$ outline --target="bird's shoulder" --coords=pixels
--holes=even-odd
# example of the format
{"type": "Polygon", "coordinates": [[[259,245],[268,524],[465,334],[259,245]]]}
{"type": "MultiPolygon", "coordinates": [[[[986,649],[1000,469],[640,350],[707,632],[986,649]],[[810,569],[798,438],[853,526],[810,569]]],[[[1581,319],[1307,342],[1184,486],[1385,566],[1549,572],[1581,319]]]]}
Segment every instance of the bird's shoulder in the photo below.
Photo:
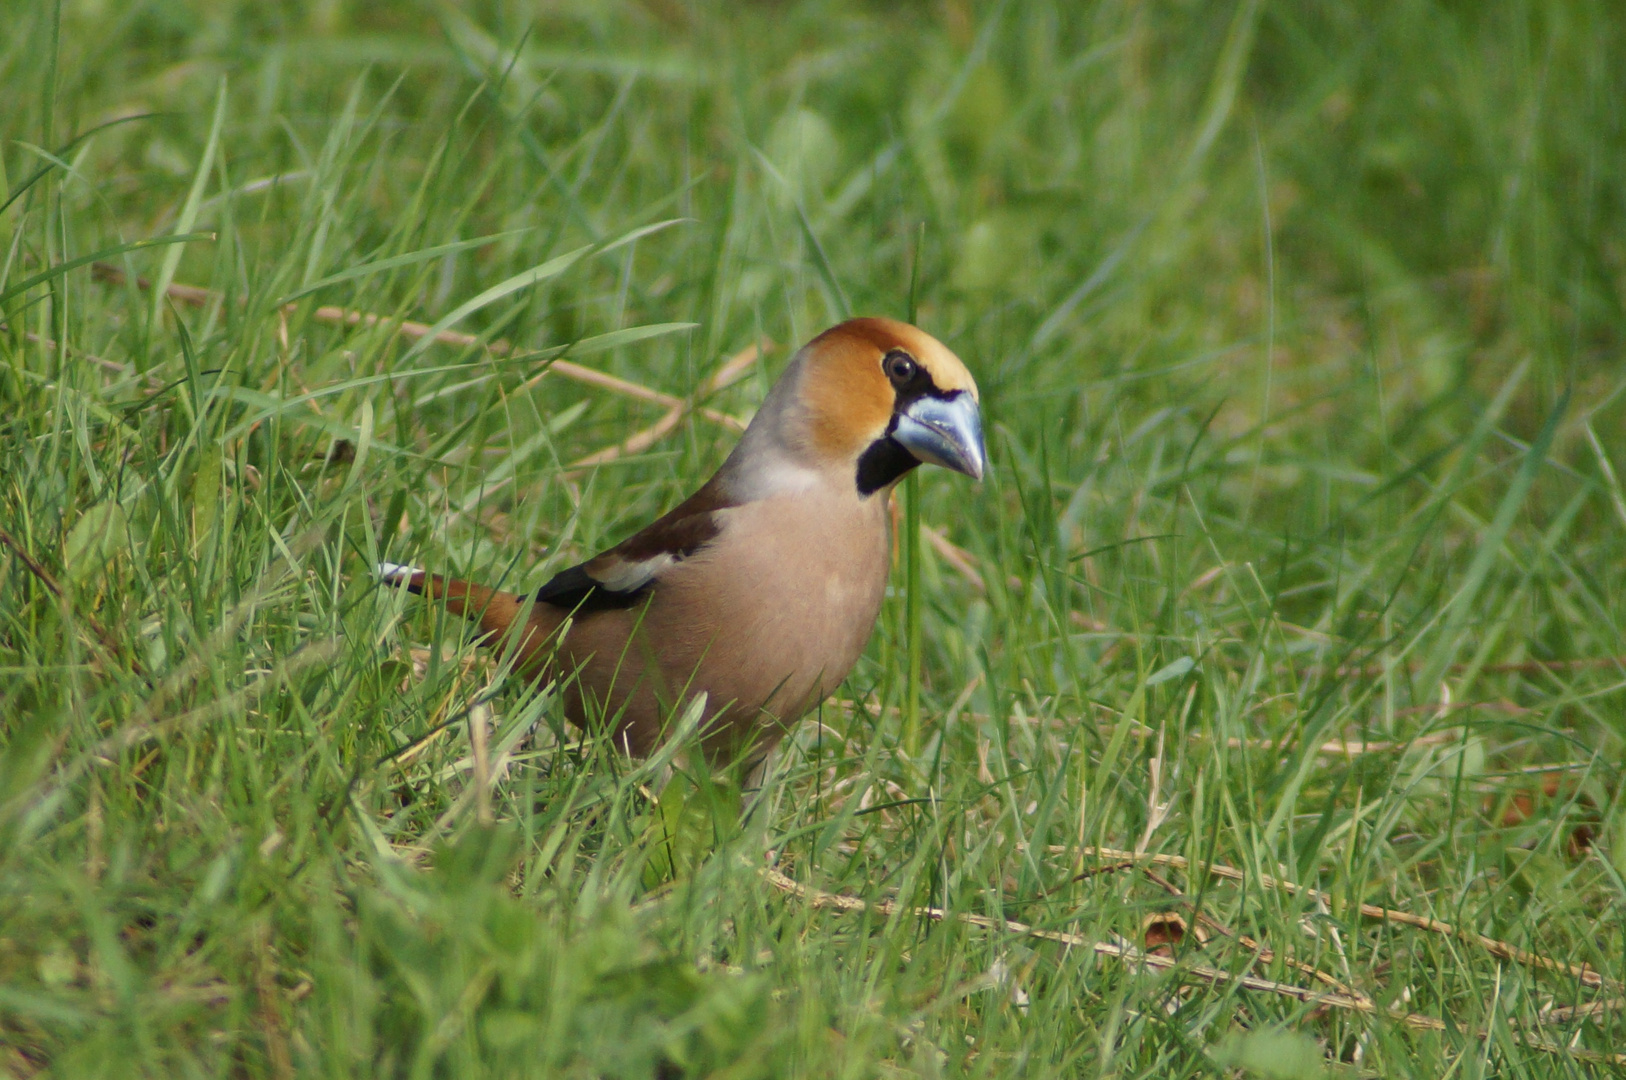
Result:
{"type": "Polygon", "coordinates": [[[555,574],[536,594],[537,601],[580,613],[630,607],[642,601],[665,571],[689,558],[714,541],[722,531],[725,512],[738,505],[715,478],[683,502],[629,538],[589,560],[555,574]]]}

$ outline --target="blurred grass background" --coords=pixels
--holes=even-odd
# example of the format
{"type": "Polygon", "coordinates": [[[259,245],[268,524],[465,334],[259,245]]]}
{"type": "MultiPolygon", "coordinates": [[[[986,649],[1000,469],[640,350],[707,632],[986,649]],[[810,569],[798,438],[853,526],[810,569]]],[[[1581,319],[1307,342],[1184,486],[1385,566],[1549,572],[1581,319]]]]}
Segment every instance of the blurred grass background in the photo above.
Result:
{"type": "Polygon", "coordinates": [[[1626,831],[1621,784],[1626,471],[1626,20],[1612,3],[796,3],[286,4],[0,0],[0,396],[0,1073],[28,1076],[1575,1076],[1618,1068],[1626,831]],[[669,406],[548,372],[559,356],[689,402],[731,355],[773,341],[747,378],[704,398],[717,416],[748,416],[793,347],[848,311],[902,316],[918,266],[918,321],[967,360],[982,385],[994,472],[978,490],[937,472],[920,477],[921,519],[951,544],[922,546],[922,731],[899,723],[910,683],[902,589],[844,691],[801,726],[760,798],[677,762],[630,763],[564,727],[551,690],[520,685],[454,621],[371,583],[382,556],[523,588],[628,533],[693,489],[736,436],[685,405],[671,434],[594,470],[568,467],[659,421],[669,406]],[[969,913],[1173,955],[1169,972],[955,919],[969,913]],[[940,922],[888,907],[842,915],[771,887],[765,859],[810,888],[947,909],[940,922]],[[1094,861],[1084,844],[1235,865],[1242,882],[1094,861]],[[1369,999],[1364,1013],[1193,974],[1200,966],[1369,999]],[[457,348],[322,314],[325,305],[472,334],[457,348]],[[1466,938],[1360,917],[1361,902],[1449,920],[1466,938]],[[1476,933],[1594,975],[1480,947],[1476,933]],[[1266,876],[1315,884],[1325,899],[1269,887],[1266,876]]]}

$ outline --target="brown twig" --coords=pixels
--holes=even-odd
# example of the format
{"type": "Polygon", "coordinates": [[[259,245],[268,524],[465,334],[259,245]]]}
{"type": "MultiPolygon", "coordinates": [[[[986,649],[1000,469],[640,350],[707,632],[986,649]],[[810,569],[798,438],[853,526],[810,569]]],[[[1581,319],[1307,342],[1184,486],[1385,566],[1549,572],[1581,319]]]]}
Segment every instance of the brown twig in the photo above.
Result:
{"type": "Polygon", "coordinates": [[[1615,997],[1577,1005],[1555,1008],[1542,1012],[1539,1017],[1543,1022],[1558,1023],[1565,1023],[1594,1018],[1626,1007],[1626,998],[1615,997]]]}
{"type": "MultiPolygon", "coordinates": [[[[79,349],[69,347],[63,350],[64,355],[75,355],[107,370],[122,374],[128,373],[128,366],[79,349]]],[[[31,331],[23,331],[24,340],[37,344],[50,351],[58,350],[58,344],[55,340],[31,331]]],[[[0,321],[0,332],[6,332],[10,329],[6,323],[0,321]]],[[[149,374],[148,379],[154,378],[149,374]]]]}
{"type": "MultiPolygon", "coordinates": [[[[1319,754],[1351,757],[1370,753],[1403,751],[1414,747],[1438,745],[1454,742],[1462,739],[1463,729],[1454,728],[1406,740],[1384,740],[1366,741],[1342,739],[1324,742],[1316,748],[1319,754]]],[[[1280,751],[1292,745],[1295,740],[1290,736],[1282,739],[1245,739],[1232,737],[1225,740],[1229,748],[1267,751],[1280,751]]],[[[1204,738],[1203,733],[1192,733],[1191,738],[1204,738]]]]}
{"type": "Polygon", "coordinates": [[[986,592],[987,587],[983,576],[976,566],[975,557],[965,550],[952,543],[939,531],[929,526],[922,526],[921,535],[950,567],[958,573],[978,592],[986,592]]]}
{"type": "MultiPolygon", "coordinates": [[[[1556,960],[1434,918],[1361,902],[1359,909],[1361,916],[1408,926],[1447,936],[1480,947],[1493,956],[1526,966],[1560,973],[1576,979],[1586,986],[1619,990],[1617,984],[1589,966],[1556,960]]],[[[1187,871],[1191,862],[1182,856],[1165,854],[1143,854],[1092,846],[1082,848],[1066,845],[1050,845],[1046,848],[1051,854],[1082,855],[1114,861],[1136,860],[1187,871]]],[[[1264,889],[1280,889],[1292,894],[1300,894],[1331,905],[1332,899],[1329,894],[1289,881],[1259,874],[1257,884],[1264,889]]],[[[1210,863],[1200,867],[1212,876],[1237,881],[1248,880],[1242,871],[1224,864],[1210,863]]]]}
{"type": "MultiPolygon", "coordinates": [[[[1213,932],[1235,940],[1255,954],[1253,963],[1267,963],[1276,957],[1276,953],[1266,945],[1219,922],[1193,905],[1193,914],[1199,923],[1213,932]]],[[[1312,965],[1297,960],[1290,956],[1282,956],[1283,962],[1310,977],[1329,986],[1336,992],[1371,1003],[1369,996],[1344,984],[1333,976],[1312,965]]],[[[1191,899],[1176,886],[1147,867],[1142,866],[1142,873],[1171,896],[1190,903],[1191,899]]]]}
{"type": "MultiPolygon", "coordinates": [[[[70,602],[61,586],[54,578],[26,549],[13,535],[0,527],[0,543],[11,550],[44,587],[67,609],[70,615],[83,621],[92,631],[101,647],[108,655],[109,659],[116,659],[119,654],[116,640],[102,624],[91,615],[74,612],[70,602]]],[[[128,659],[131,670],[139,676],[144,675],[144,670],[138,659],[132,655],[128,659]]]]}
{"type": "MultiPolygon", "coordinates": [[[[1135,869],[1139,864],[1133,859],[1108,863],[1084,870],[1069,880],[1074,881],[1082,881],[1093,877],[1108,875],[1126,870],[1135,869]]],[[[1043,897],[1047,896],[1062,886],[1058,885],[1050,888],[1042,889],[1038,892],[1038,896],[1043,897]]]]}
{"type": "Polygon", "coordinates": [[[632,456],[642,453],[655,443],[677,428],[690,410],[681,404],[672,407],[654,424],[637,432],[626,440],[586,455],[571,463],[569,469],[559,475],[565,480],[574,480],[584,475],[594,467],[606,464],[626,456],[632,456]]]}
{"type": "Polygon", "coordinates": [[[28,569],[55,598],[62,599],[64,594],[60,585],[54,578],[27,550],[17,539],[4,529],[0,527],[0,542],[12,550],[28,569]]]}
{"type": "MultiPolygon", "coordinates": [[[[310,316],[318,322],[347,326],[388,326],[403,337],[414,340],[432,336],[436,343],[459,348],[478,347],[495,356],[510,356],[519,350],[505,339],[487,343],[479,336],[451,330],[434,331],[431,325],[409,320],[397,320],[374,313],[327,305],[316,308],[310,316]]],[[[672,408],[683,405],[683,399],[564,359],[549,362],[546,369],[523,384],[528,388],[550,371],[567,378],[629,397],[672,408]]],[[[203,306],[221,295],[214,291],[184,284],[171,284],[165,295],[191,306],[203,306]]],[[[742,432],[746,423],[738,418],[711,408],[699,408],[694,411],[707,420],[742,432]]],[[[127,279],[122,270],[108,264],[95,263],[92,275],[98,280],[118,285],[127,279]]],[[[139,288],[150,289],[152,283],[138,276],[136,283],[139,288]]],[[[297,304],[288,304],[281,310],[287,314],[297,310],[297,304]]]]}
{"type": "MultiPolygon", "coordinates": [[[[624,457],[641,453],[676,428],[685,417],[695,410],[694,401],[681,401],[669,407],[660,420],[623,441],[585,456],[572,463],[569,470],[562,475],[566,479],[577,478],[592,468],[624,457]]],[[[706,383],[695,397],[703,399],[740,379],[773,343],[767,340],[747,347],[730,357],[706,383]]]]}
{"type": "MultiPolygon", "coordinates": [[[[1476,669],[1482,674],[1538,674],[1551,672],[1585,670],[1612,666],[1626,668],[1626,656],[1609,656],[1563,660],[1536,660],[1487,664],[1476,669]]],[[[1381,664],[1339,666],[1331,671],[1339,677],[1372,677],[1385,674],[1389,669],[1381,664]]],[[[1403,665],[1402,670],[1413,672],[1421,671],[1425,665],[1421,662],[1411,662],[1403,665]]],[[[1324,675],[1328,669],[1317,667],[1306,669],[1306,676],[1324,675]]],[[[1449,666],[1448,672],[1466,671],[1470,665],[1465,662],[1449,666]]]]}
{"type": "MultiPolygon", "coordinates": [[[[1382,741],[1366,741],[1342,739],[1326,741],[1316,746],[1316,752],[1323,755],[1354,756],[1369,753],[1403,751],[1412,747],[1439,745],[1456,741],[1462,737],[1462,728],[1453,728],[1406,740],[1382,741]]],[[[1007,719],[1012,724],[1042,724],[1053,730],[1070,731],[1092,721],[1075,717],[1038,717],[1012,714],[1007,719]]],[[[1282,739],[1246,739],[1231,737],[1226,740],[1228,748],[1267,751],[1282,751],[1294,745],[1295,740],[1290,736],[1282,739]]],[[[1153,728],[1137,724],[1130,733],[1137,738],[1148,738],[1156,734],[1153,728]]],[[[897,707],[884,707],[872,700],[866,706],[877,714],[892,715],[897,707]]],[[[986,713],[968,712],[961,715],[978,724],[986,723],[992,718],[986,713]]],[[[1211,737],[1202,732],[1190,732],[1186,737],[1194,741],[1211,737]]],[[[1101,724],[1102,729],[1110,733],[1114,724],[1101,724]]],[[[833,707],[840,708],[847,706],[838,700],[833,707]]]]}
{"type": "MultiPolygon", "coordinates": [[[[1215,985],[1236,985],[1249,990],[1284,996],[1312,1005],[1386,1017],[1414,1029],[1438,1032],[1449,1030],[1445,1021],[1421,1014],[1382,1008],[1365,996],[1320,991],[1250,975],[1236,974],[1206,965],[1184,963],[1172,957],[1148,953],[1129,945],[1107,941],[1094,941],[1070,932],[1046,930],[1011,920],[999,920],[966,912],[949,913],[937,907],[903,906],[892,900],[871,901],[805,886],[775,869],[764,870],[767,881],[779,890],[797,896],[811,906],[849,913],[872,911],[888,917],[901,911],[935,921],[949,920],[987,930],[1001,931],[1093,951],[1096,955],[1118,959],[1131,968],[1178,969],[1182,975],[1215,985]]],[[[1626,1065],[1626,1055],[1564,1047],[1512,1030],[1512,1038],[1529,1047],[1547,1052],[1568,1053],[1578,1059],[1626,1065]]]]}

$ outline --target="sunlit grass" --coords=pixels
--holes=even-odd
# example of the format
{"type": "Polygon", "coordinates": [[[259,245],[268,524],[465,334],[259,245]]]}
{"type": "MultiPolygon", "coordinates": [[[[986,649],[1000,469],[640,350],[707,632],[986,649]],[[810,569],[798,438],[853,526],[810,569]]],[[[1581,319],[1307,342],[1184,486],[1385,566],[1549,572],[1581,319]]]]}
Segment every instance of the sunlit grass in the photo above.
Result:
{"type": "Polygon", "coordinates": [[[1573,1007],[1621,997],[1626,816],[1620,785],[1626,313],[1626,57],[1612,10],[1585,2],[1456,10],[1419,2],[1331,12],[1314,5],[706,5],[420,7],[0,5],[0,320],[0,1071],[12,1075],[996,1076],[1605,1075],[1626,1044],[1618,1006],[1578,1018],[1573,1007]],[[714,468],[793,347],[848,311],[904,316],[909,309],[971,365],[983,389],[993,471],[980,489],[934,470],[920,475],[920,552],[853,677],[786,745],[760,792],[706,774],[676,747],[638,763],[565,726],[552,688],[527,686],[432,604],[376,587],[367,568],[390,557],[521,589],[644,524],[714,468]],[[680,400],[672,433],[592,470],[570,468],[659,421],[680,400]],[[1089,853],[1122,849],[1238,868],[1243,880],[1089,853]],[[732,356],[773,341],[744,379],[692,401],[732,356]],[[561,357],[644,388],[624,393],[547,367],[561,357]],[[1453,933],[1361,916],[1362,903],[1450,922],[1453,933]],[[1094,945],[1172,955],[1173,971],[1114,960],[1094,945]],[[403,319],[461,336],[397,332],[403,319]]]}

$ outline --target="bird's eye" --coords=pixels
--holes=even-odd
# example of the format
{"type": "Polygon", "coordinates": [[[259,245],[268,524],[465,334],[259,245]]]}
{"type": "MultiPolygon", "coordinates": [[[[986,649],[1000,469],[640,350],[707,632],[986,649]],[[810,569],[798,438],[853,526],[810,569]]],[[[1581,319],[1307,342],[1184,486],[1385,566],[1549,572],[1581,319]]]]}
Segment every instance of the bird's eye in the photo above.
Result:
{"type": "Polygon", "coordinates": [[[893,384],[900,387],[910,382],[918,371],[918,363],[905,353],[896,350],[887,354],[883,362],[883,370],[893,384]]]}

